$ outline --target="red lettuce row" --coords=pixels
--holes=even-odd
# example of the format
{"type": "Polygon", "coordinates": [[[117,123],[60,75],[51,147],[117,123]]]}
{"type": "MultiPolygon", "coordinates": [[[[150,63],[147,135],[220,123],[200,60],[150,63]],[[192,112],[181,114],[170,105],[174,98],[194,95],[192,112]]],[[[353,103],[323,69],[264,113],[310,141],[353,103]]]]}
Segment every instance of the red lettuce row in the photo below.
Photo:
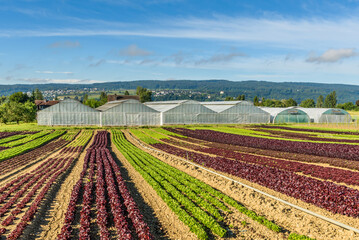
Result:
{"type": "Polygon", "coordinates": [[[101,239],[110,239],[108,220],[111,214],[117,233],[119,239],[133,239],[133,235],[137,235],[139,239],[143,240],[148,239],[153,239],[149,231],[147,224],[142,221],[143,217],[139,212],[136,204],[125,187],[125,183],[120,174],[118,166],[112,157],[108,149],[108,131],[99,131],[95,137],[93,143],[87,151],[84,163],[79,182],[74,187],[67,212],[65,216],[65,221],[60,234],[57,237],[62,240],[74,238],[72,235],[72,226],[76,213],[76,204],[79,198],[79,192],[84,188],[82,207],[80,215],[80,228],[79,239],[89,239],[91,227],[91,207],[94,203],[92,196],[94,191],[96,195],[96,206],[97,212],[96,217],[96,221],[99,227],[99,232],[101,239]],[[131,222],[137,233],[131,233],[131,222]],[[107,208],[106,205],[110,205],[110,213],[107,208]],[[96,180],[94,177],[96,171],[97,175],[96,180]],[[82,182],[87,179],[83,186],[82,182]]]}
{"type": "Polygon", "coordinates": [[[180,128],[180,129],[165,128],[167,130],[172,131],[186,136],[208,141],[229,144],[242,146],[256,148],[295,153],[305,154],[328,157],[339,158],[358,161],[359,159],[359,145],[338,144],[326,143],[301,142],[262,138],[219,132],[211,130],[193,130],[180,128]]]}
{"type": "Polygon", "coordinates": [[[280,169],[293,172],[300,172],[304,174],[319,178],[326,180],[331,180],[337,182],[344,183],[352,185],[359,185],[359,172],[329,167],[325,167],[316,165],[297,162],[270,157],[254,155],[253,154],[241,153],[226,149],[220,148],[211,147],[207,148],[192,144],[177,141],[169,139],[163,139],[161,140],[175,145],[179,145],[193,150],[216,155],[237,160],[261,165],[280,169]]]}
{"type": "Polygon", "coordinates": [[[232,160],[222,157],[214,157],[194,152],[188,151],[165,144],[154,144],[155,147],[169,153],[185,158],[187,158],[197,163],[213,169],[233,175],[264,186],[287,195],[315,205],[331,212],[354,217],[359,217],[359,191],[327,181],[322,181],[308,177],[299,175],[292,172],[281,170],[274,168],[246,163],[232,160]]]}

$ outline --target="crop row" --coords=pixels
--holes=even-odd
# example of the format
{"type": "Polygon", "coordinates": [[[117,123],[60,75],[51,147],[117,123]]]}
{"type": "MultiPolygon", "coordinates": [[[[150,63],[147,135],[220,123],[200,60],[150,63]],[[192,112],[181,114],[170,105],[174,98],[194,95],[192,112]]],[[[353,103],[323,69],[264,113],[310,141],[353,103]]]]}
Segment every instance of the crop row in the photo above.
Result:
{"type": "MultiPolygon", "coordinates": [[[[295,142],[303,142],[303,140],[310,143],[334,143],[350,145],[358,145],[357,139],[359,140],[358,136],[353,136],[345,135],[335,136],[330,135],[324,136],[314,136],[314,132],[312,138],[301,139],[297,137],[292,137],[280,135],[275,135],[269,132],[264,129],[263,130],[258,128],[257,129],[253,129],[238,127],[219,126],[215,127],[193,127],[188,129],[211,130],[219,132],[234,134],[245,136],[261,138],[266,139],[277,140],[281,140],[295,142]]],[[[309,135],[307,131],[306,134],[309,135]]],[[[304,132],[300,134],[305,134],[304,132]]],[[[296,132],[299,133],[301,132],[296,132]]]]}
{"type": "Polygon", "coordinates": [[[81,131],[81,132],[75,140],[71,142],[65,147],[62,149],[60,153],[78,152],[82,152],[84,147],[85,147],[92,137],[93,133],[93,131],[91,130],[83,130],[85,131],[81,131]]]}
{"type": "Polygon", "coordinates": [[[311,128],[303,128],[289,127],[281,126],[263,125],[259,125],[255,127],[262,128],[281,129],[285,130],[298,131],[304,132],[319,133],[337,134],[350,135],[359,135],[359,133],[355,131],[341,131],[332,129],[328,130],[319,129],[311,128]]]}
{"type": "Polygon", "coordinates": [[[323,181],[300,175],[291,172],[265,166],[258,165],[237,161],[222,157],[213,157],[195,152],[189,151],[165,144],[154,144],[155,147],[168,153],[183,157],[210,168],[236,176],[261,185],[290,196],[318,206],[332,212],[355,217],[359,217],[359,206],[355,203],[359,201],[359,191],[327,181],[323,181]]]}
{"type": "Polygon", "coordinates": [[[299,172],[308,175],[326,180],[331,180],[336,182],[349,184],[352,185],[359,185],[359,172],[353,172],[353,171],[335,168],[297,162],[275,158],[250,154],[246,153],[242,153],[234,151],[227,149],[211,147],[207,148],[192,144],[169,139],[162,139],[162,141],[175,145],[187,148],[192,150],[215,155],[250,163],[276,168],[292,172],[299,172]]]}
{"type": "MultiPolygon", "coordinates": [[[[183,145],[185,141],[186,142],[193,144],[205,146],[211,148],[218,148],[221,152],[222,149],[227,150],[257,155],[262,156],[299,161],[299,162],[318,163],[324,163],[333,166],[339,167],[356,170],[359,170],[359,161],[353,161],[349,160],[343,161],[343,159],[322,157],[323,156],[316,156],[304,154],[294,154],[287,152],[277,151],[265,149],[246,147],[235,145],[208,141],[191,138],[185,138],[178,134],[177,136],[171,136],[181,141],[176,141],[177,146],[179,144],[183,145]]],[[[355,177],[350,177],[343,182],[355,182],[355,177]]],[[[148,135],[153,136],[151,132],[147,132],[147,130],[143,129],[148,135]]],[[[165,141],[171,141],[163,138],[159,138],[160,140],[165,141]]],[[[157,128],[153,128],[152,130],[157,132],[157,128]]],[[[340,175],[338,179],[343,179],[340,175]]],[[[353,172],[347,172],[351,174],[353,172]]],[[[164,130],[168,132],[170,131],[164,130]]],[[[165,132],[162,134],[166,134],[165,132]]],[[[325,171],[323,174],[325,175],[325,171]]]]}
{"type": "MultiPolygon", "coordinates": [[[[61,153],[55,158],[49,158],[42,163],[29,173],[27,173],[20,175],[0,189],[0,204],[5,203],[0,209],[0,218],[5,215],[8,211],[12,210],[1,223],[4,227],[14,224],[17,215],[25,210],[25,214],[12,232],[8,234],[7,239],[16,239],[20,237],[26,226],[30,223],[47,192],[51,186],[61,174],[65,172],[79,155],[79,152],[73,152],[65,155],[61,153]],[[29,202],[31,202],[30,208],[26,209],[29,202]]],[[[67,142],[63,139],[60,139],[56,142],[67,142]]],[[[2,230],[4,235],[6,231],[2,230]]],[[[74,142],[79,141],[77,138],[74,142]]]]}
{"type": "Polygon", "coordinates": [[[59,140],[52,141],[44,145],[34,149],[33,150],[21,155],[16,156],[10,159],[0,162],[0,175],[4,174],[15,169],[30,163],[34,161],[35,160],[40,158],[46,154],[46,155],[55,151],[62,146],[67,143],[66,141],[62,139],[57,139],[59,140]]]}
{"type": "Polygon", "coordinates": [[[60,138],[70,142],[75,139],[75,138],[80,132],[80,130],[68,130],[64,136],[63,134],[60,138]]]}
{"type": "Polygon", "coordinates": [[[345,159],[359,161],[359,145],[336,144],[328,143],[297,142],[273,139],[262,138],[219,132],[211,130],[203,130],[175,129],[169,128],[167,129],[186,136],[208,141],[256,148],[295,153],[301,153],[312,155],[345,159]]]}
{"type": "Polygon", "coordinates": [[[59,137],[65,133],[66,132],[62,130],[58,130],[39,138],[19,146],[4,150],[0,152],[0,162],[7,159],[11,158],[15,156],[29,151],[47,143],[53,140],[54,139],[59,137]]]}
{"type": "Polygon", "coordinates": [[[19,139],[24,138],[31,134],[35,134],[39,132],[37,131],[17,131],[13,132],[0,132],[1,137],[0,138],[0,145],[4,144],[8,142],[14,141],[19,139]]]}
{"type": "Polygon", "coordinates": [[[4,138],[0,139],[0,144],[3,145],[10,142],[25,138],[28,135],[24,134],[17,134],[19,135],[14,135],[4,138]]]}
{"type": "Polygon", "coordinates": [[[133,239],[131,229],[135,229],[138,239],[145,240],[152,239],[149,229],[130,194],[120,173],[119,168],[110,153],[107,147],[108,143],[108,131],[100,131],[96,136],[85,157],[83,168],[79,182],[74,186],[67,212],[65,216],[65,222],[57,239],[67,239],[74,238],[71,226],[74,222],[77,210],[76,205],[78,202],[81,189],[83,189],[82,206],[80,213],[80,226],[79,239],[89,239],[91,228],[91,208],[96,203],[97,214],[96,215],[96,222],[99,228],[99,232],[101,239],[110,239],[109,228],[109,218],[113,219],[114,224],[119,239],[133,239]],[[110,212],[105,207],[109,204],[110,212]],[[82,182],[87,179],[85,183],[82,182]]]}
{"type": "Polygon", "coordinates": [[[277,137],[292,138],[296,139],[314,141],[327,142],[346,143],[359,143],[359,139],[350,139],[346,138],[330,137],[332,138],[326,137],[322,137],[316,136],[312,134],[296,132],[288,131],[282,131],[267,129],[261,129],[258,131],[263,132],[265,132],[271,134],[270,136],[277,137]]]}
{"type": "Polygon", "coordinates": [[[1,145],[1,146],[8,147],[13,147],[18,146],[23,144],[34,140],[42,137],[50,133],[50,131],[42,131],[34,134],[30,134],[25,137],[18,140],[9,142],[1,145]]]}
{"type": "MultiPolygon", "coordinates": [[[[335,168],[319,166],[318,165],[308,164],[275,158],[250,154],[246,153],[242,153],[227,149],[212,147],[204,147],[182,141],[175,140],[156,135],[149,132],[147,133],[152,137],[171,144],[176,145],[197,151],[220,156],[237,160],[261,165],[280,169],[293,172],[298,172],[326,180],[332,180],[332,181],[344,183],[352,185],[359,185],[359,173],[357,172],[335,168]]],[[[153,139],[150,141],[148,141],[148,134],[145,139],[140,135],[135,135],[143,141],[149,144],[158,143],[153,139]]],[[[186,141],[190,141],[190,139],[185,139],[186,141]]]]}
{"type": "Polygon", "coordinates": [[[7,239],[16,239],[20,237],[23,231],[35,214],[45,195],[53,183],[55,182],[59,175],[66,171],[73,162],[74,158],[51,158],[40,165],[28,174],[21,175],[11,182],[13,185],[8,184],[1,189],[2,193],[0,197],[2,205],[0,209],[0,218],[6,215],[7,212],[11,210],[10,214],[7,214],[7,216],[0,224],[5,227],[13,224],[18,214],[25,210],[25,215],[21,218],[20,223],[16,224],[15,230],[12,231],[7,237],[7,239]],[[30,201],[31,203],[30,208],[25,209],[30,201]],[[38,194],[37,192],[41,190],[38,194]]]}
{"type": "Polygon", "coordinates": [[[6,138],[14,135],[22,134],[22,132],[20,131],[15,131],[11,132],[0,132],[0,139],[6,138]]]}
{"type": "Polygon", "coordinates": [[[113,130],[113,140],[116,146],[131,164],[144,178],[167,204],[178,216],[180,220],[184,222],[200,239],[207,239],[208,235],[206,231],[206,227],[214,233],[220,236],[226,235],[226,230],[216,223],[223,220],[218,210],[228,211],[228,207],[224,203],[233,207],[255,220],[265,225],[269,228],[275,231],[282,231],[279,226],[258,215],[254,212],[247,209],[238,203],[233,199],[216,190],[202,182],[164,163],[147,153],[137,148],[126,140],[123,134],[119,131],[113,130]],[[184,210],[179,206],[184,206],[184,210]],[[192,202],[197,203],[194,206],[192,202]],[[209,215],[205,212],[203,210],[207,211],[209,215]]]}

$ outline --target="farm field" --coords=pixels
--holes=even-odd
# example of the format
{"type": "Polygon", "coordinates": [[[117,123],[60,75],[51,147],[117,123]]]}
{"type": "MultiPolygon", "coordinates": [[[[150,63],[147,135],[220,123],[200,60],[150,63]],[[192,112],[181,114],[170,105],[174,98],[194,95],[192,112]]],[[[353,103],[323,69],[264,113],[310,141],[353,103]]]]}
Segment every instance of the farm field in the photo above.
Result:
{"type": "Polygon", "coordinates": [[[359,131],[352,129],[287,125],[169,126],[165,127],[117,128],[34,127],[18,125],[4,127],[0,133],[0,239],[220,239],[359,239],[359,131]]]}

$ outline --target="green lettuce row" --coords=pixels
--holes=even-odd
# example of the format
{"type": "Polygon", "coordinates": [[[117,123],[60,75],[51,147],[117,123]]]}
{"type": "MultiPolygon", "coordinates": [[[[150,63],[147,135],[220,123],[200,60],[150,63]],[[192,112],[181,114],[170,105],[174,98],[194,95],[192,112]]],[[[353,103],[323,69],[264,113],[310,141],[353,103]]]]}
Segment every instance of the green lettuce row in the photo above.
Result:
{"type": "Polygon", "coordinates": [[[83,130],[77,138],[69,144],[68,143],[67,147],[72,147],[83,146],[87,144],[87,143],[91,138],[93,134],[93,131],[91,130],[83,130]]]}
{"type": "Polygon", "coordinates": [[[185,138],[188,138],[185,136],[183,136],[179,134],[168,131],[162,128],[153,128],[151,129],[157,132],[161,133],[165,135],[174,136],[185,138]]]}
{"type": "Polygon", "coordinates": [[[63,135],[59,138],[66,140],[67,141],[72,141],[77,135],[80,131],[81,130],[70,130],[66,132],[67,133],[63,135]]]}
{"type": "Polygon", "coordinates": [[[140,136],[138,137],[142,139],[141,140],[148,144],[151,144],[160,143],[160,142],[150,137],[141,131],[142,130],[136,129],[131,129],[130,132],[135,135],[138,136],[140,136]]]}
{"type": "Polygon", "coordinates": [[[48,131],[43,131],[33,134],[27,136],[27,137],[19,139],[20,140],[10,142],[5,144],[2,144],[2,146],[7,147],[13,147],[18,146],[22,144],[27,143],[31,141],[35,140],[44,136],[50,133],[50,131],[46,130],[48,131]]]}
{"type": "Polygon", "coordinates": [[[58,130],[42,137],[29,142],[19,146],[7,149],[4,150],[0,152],[0,161],[2,161],[8,159],[26,152],[36,148],[43,145],[64,134],[67,131],[62,130],[58,130]]]}
{"type": "Polygon", "coordinates": [[[0,140],[0,144],[1,146],[6,143],[14,141],[27,137],[28,134],[23,134],[25,135],[15,135],[1,139],[0,140]]]}

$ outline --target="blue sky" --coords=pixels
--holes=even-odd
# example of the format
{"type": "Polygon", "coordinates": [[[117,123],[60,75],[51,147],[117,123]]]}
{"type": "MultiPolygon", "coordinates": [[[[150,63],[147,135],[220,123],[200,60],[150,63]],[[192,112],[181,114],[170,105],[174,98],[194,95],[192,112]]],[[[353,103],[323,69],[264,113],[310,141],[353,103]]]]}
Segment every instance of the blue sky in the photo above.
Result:
{"type": "Polygon", "coordinates": [[[261,80],[277,82],[307,82],[359,84],[359,0],[340,1],[310,0],[297,1],[293,0],[282,1],[276,0],[225,0],[219,1],[173,0],[94,0],[80,1],[0,0],[0,84],[67,83],[84,83],[156,79],[160,80],[187,79],[195,80],[214,79],[225,79],[234,81],[253,80],[261,80]]]}

